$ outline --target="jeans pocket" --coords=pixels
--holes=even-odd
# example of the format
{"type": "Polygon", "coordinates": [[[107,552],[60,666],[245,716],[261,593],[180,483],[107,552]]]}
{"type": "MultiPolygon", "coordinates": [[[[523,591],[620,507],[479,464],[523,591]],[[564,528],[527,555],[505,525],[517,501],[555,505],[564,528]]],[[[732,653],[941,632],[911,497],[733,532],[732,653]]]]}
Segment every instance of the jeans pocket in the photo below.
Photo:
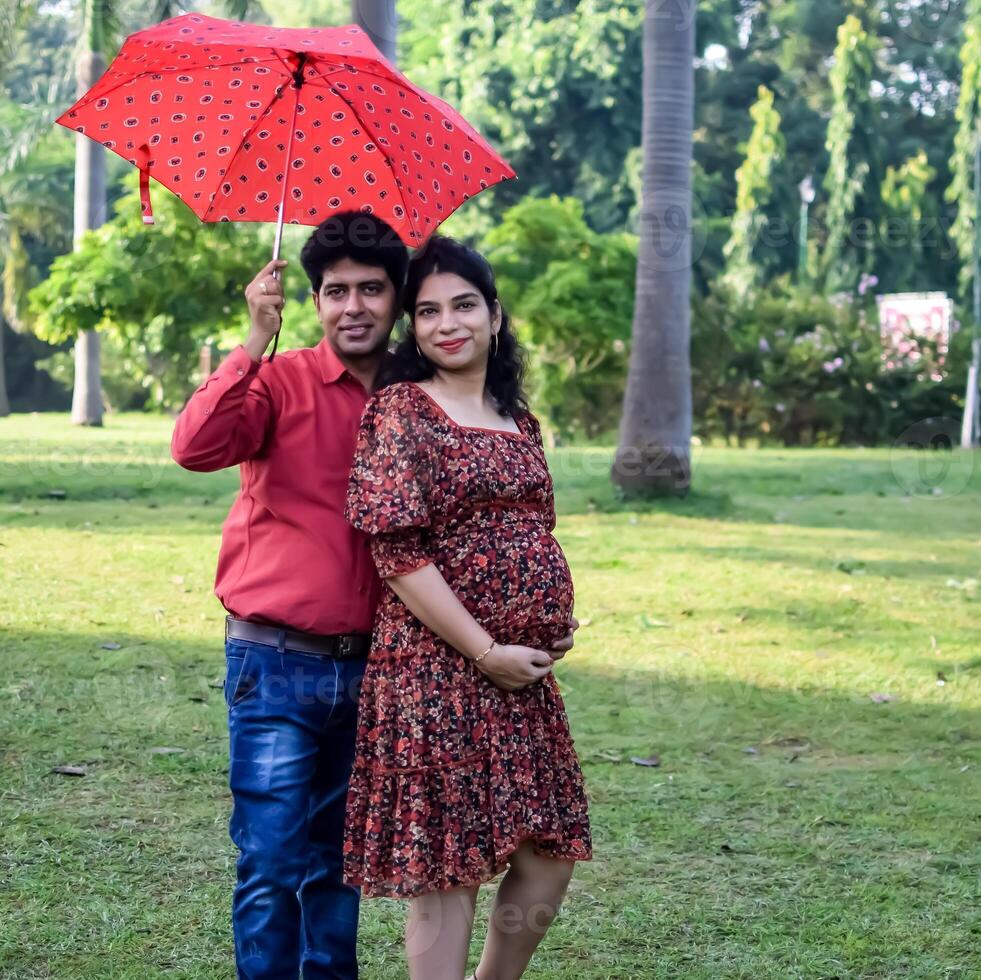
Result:
{"type": "Polygon", "coordinates": [[[250,648],[246,645],[232,641],[226,641],[226,675],[223,687],[224,698],[229,709],[238,706],[255,692],[258,682],[256,674],[256,659],[250,648]]]}

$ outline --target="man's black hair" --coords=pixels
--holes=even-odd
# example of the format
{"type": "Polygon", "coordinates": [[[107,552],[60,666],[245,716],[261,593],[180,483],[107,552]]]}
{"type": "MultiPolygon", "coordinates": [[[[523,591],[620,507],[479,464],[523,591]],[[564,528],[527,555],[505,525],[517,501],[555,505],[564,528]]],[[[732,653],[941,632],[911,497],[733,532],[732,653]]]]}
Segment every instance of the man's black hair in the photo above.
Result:
{"type": "Polygon", "coordinates": [[[387,222],[377,216],[363,212],[349,211],[333,215],[318,226],[305,244],[300,255],[300,260],[315,292],[320,292],[324,271],[346,258],[362,264],[384,268],[395,288],[396,294],[400,297],[404,286],[409,258],[406,246],[387,222]]]}

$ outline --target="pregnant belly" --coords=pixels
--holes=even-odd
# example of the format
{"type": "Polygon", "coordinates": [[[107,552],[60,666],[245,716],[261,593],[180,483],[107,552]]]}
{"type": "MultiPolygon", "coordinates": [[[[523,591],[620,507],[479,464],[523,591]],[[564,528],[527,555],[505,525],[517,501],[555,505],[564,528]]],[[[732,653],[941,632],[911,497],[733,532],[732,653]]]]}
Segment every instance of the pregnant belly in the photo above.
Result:
{"type": "Polygon", "coordinates": [[[438,562],[448,582],[477,621],[500,642],[545,647],[566,634],[573,607],[574,593],[570,569],[560,546],[553,536],[542,526],[509,525],[476,530],[447,543],[438,562]]]}

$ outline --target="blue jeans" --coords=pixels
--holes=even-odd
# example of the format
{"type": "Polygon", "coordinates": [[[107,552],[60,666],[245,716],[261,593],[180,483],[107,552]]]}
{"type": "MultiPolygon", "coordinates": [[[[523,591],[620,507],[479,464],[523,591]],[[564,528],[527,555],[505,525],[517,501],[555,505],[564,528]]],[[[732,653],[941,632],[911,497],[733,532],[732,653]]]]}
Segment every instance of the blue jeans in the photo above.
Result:
{"type": "Polygon", "coordinates": [[[338,659],[228,639],[226,646],[227,673],[224,688],[228,711],[230,743],[229,781],[234,802],[228,831],[239,852],[233,907],[233,928],[239,980],[295,980],[301,970],[304,980],[354,980],[358,975],[356,955],[359,891],[341,880],[346,796],[354,751],[358,696],[365,658],[338,659]]]}

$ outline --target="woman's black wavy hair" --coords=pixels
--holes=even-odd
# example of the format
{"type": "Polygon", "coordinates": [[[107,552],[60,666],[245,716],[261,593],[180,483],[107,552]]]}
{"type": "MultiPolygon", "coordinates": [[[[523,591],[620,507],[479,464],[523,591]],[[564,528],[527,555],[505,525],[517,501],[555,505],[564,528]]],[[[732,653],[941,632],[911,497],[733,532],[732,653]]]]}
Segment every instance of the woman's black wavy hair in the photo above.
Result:
{"type": "MultiPolygon", "coordinates": [[[[479,252],[452,238],[434,235],[411,260],[403,296],[403,307],[410,321],[396,347],[383,364],[376,383],[376,390],[401,381],[419,381],[431,379],[435,373],[434,365],[418,352],[414,327],[416,302],[424,280],[434,273],[454,273],[477,288],[492,312],[498,295],[492,267],[479,252]]],[[[529,412],[523,385],[525,365],[524,353],[511,329],[508,315],[502,307],[502,319],[495,352],[489,355],[485,388],[493,398],[501,415],[514,415],[529,412]]]]}

